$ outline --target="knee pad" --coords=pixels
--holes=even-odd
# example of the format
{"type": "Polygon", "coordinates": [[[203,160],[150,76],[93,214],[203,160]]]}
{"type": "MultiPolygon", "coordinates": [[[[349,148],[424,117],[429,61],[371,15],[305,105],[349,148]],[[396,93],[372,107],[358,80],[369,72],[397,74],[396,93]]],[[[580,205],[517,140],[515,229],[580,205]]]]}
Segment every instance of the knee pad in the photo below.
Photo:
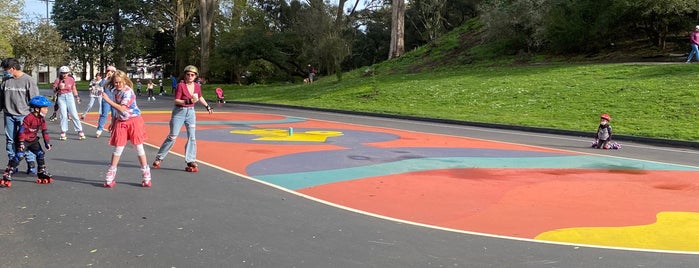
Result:
{"type": "Polygon", "coordinates": [[[145,155],[145,152],[143,144],[138,144],[140,145],[134,145],[135,150],[136,148],[137,154],[138,156],[142,156],[145,155]]]}
{"type": "Polygon", "coordinates": [[[123,154],[124,146],[116,146],[114,151],[113,154],[115,156],[121,156],[122,152],[123,154]]]}

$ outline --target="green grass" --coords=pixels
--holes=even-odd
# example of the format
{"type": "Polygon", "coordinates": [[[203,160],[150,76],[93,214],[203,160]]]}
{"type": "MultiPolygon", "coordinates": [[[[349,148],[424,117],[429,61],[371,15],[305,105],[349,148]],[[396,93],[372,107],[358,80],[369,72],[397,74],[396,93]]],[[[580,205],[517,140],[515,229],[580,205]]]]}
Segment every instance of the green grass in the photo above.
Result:
{"type": "Polygon", "coordinates": [[[215,99],[214,88],[218,86],[224,88],[227,100],[279,104],[446,119],[594,132],[598,123],[599,113],[609,113],[612,117],[612,124],[616,134],[695,141],[699,141],[699,77],[699,65],[675,64],[561,64],[539,66],[497,67],[478,66],[442,67],[416,73],[393,73],[393,68],[401,64],[394,62],[374,67],[378,75],[367,77],[361,76],[365,69],[356,70],[343,75],[343,81],[338,83],[334,77],[323,77],[313,85],[286,84],[259,86],[207,85],[205,89],[207,99],[215,99]]]}

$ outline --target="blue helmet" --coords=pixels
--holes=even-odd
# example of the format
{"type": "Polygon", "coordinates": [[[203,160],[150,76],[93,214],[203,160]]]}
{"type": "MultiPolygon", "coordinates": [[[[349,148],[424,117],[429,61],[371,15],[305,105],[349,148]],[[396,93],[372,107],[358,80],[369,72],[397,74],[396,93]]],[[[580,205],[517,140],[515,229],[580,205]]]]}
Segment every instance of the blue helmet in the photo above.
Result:
{"type": "Polygon", "coordinates": [[[34,97],[30,100],[29,105],[31,107],[48,107],[52,105],[51,101],[47,98],[43,96],[39,95],[34,97]]]}

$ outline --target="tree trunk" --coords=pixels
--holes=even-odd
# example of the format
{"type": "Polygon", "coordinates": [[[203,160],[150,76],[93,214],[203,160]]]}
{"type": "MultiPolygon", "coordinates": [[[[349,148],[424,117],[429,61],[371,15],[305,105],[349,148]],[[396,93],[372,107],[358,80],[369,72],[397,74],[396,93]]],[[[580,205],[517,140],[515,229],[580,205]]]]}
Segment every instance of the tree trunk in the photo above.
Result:
{"type": "Polygon", "coordinates": [[[210,43],[213,23],[214,13],[218,5],[218,0],[200,0],[200,6],[199,10],[200,18],[200,29],[201,45],[200,49],[201,55],[201,65],[199,71],[199,76],[205,79],[207,79],[209,75],[209,64],[211,45],[210,43]]]}
{"type": "Polygon", "coordinates": [[[112,17],[114,24],[114,57],[116,68],[125,71],[126,67],[125,51],[123,42],[124,38],[123,31],[123,27],[121,23],[121,18],[118,10],[112,14],[112,17]]]}
{"type": "Polygon", "coordinates": [[[392,0],[392,11],[391,34],[391,38],[388,59],[391,59],[399,57],[404,53],[404,19],[405,7],[404,0],[392,0]]]}
{"type": "Polygon", "coordinates": [[[185,23],[187,19],[184,4],[184,0],[175,0],[175,14],[173,23],[174,29],[175,56],[175,60],[172,72],[177,77],[181,71],[180,69],[184,67],[186,63],[184,58],[181,52],[177,48],[182,41],[187,35],[186,27],[185,23]]]}

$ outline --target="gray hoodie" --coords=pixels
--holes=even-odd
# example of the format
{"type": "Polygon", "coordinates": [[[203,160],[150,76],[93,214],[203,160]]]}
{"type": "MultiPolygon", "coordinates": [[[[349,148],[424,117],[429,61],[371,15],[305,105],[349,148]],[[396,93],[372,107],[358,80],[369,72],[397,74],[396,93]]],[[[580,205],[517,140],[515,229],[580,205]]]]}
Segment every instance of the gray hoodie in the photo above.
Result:
{"type": "Polygon", "coordinates": [[[19,78],[10,78],[4,81],[0,87],[0,104],[2,109],[5,114],[14,115],[23,115],[25,116],[31,111],[28,104],[30,99],[35,96],[39,95],[39,90],[37,85],[29,75],[23,73],[19,78]]]}

